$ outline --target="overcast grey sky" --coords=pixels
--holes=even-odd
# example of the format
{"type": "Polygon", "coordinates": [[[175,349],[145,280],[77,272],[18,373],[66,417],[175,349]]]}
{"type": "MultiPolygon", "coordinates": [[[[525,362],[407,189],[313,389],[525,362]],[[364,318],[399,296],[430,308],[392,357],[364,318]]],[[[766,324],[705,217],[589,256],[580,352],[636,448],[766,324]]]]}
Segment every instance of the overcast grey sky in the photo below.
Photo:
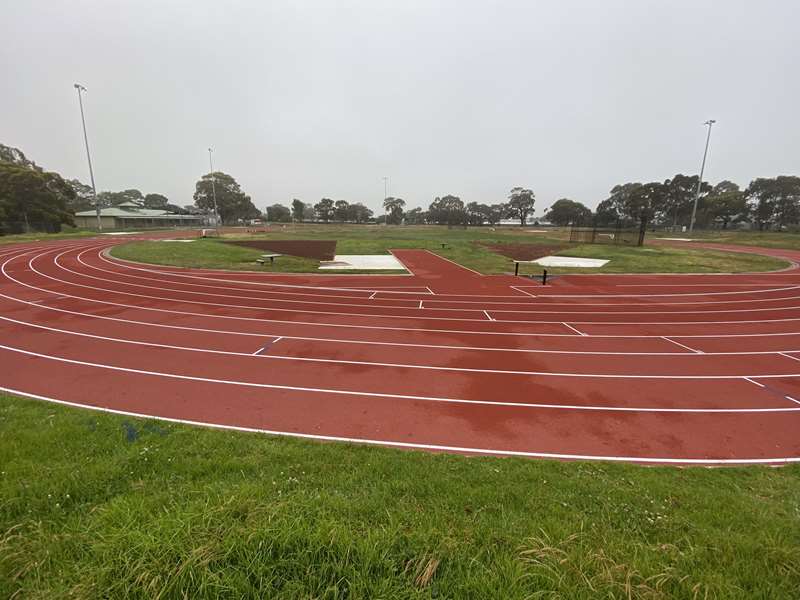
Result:
{"type": "Polygon", "coordinates": [[[513,185],[535,190],[538,214],[556,199],[566,196],[594,207],[617,182],[662,180],[678,172],[696,174],[703,151],[705,119],[716,118],[706,180],[730,179],[744,186],[754,177],[800,173],[800,49],[796,27],[800,10],[798,1],[474,1],[399,0],[395,1],[155,2],[4,0],[0,23],[2,86],[0,97],[0,142],[18,147],[45,168],[88,182],[74,81],[88,87],[85,104],[98,190],[138,189],[166,194],[174,204],[191,204],[195,181],[207,170],[207,146],[215,148],[215,168],[234,175],[259,208],[296,197],[314,203],[324,196],[378,207],[383,197],[383,175],[391,176],[391,194],[404,198],[410,206],[426,206],[436,195],[456,194],[466,202],[502,202],[513,185]]]}

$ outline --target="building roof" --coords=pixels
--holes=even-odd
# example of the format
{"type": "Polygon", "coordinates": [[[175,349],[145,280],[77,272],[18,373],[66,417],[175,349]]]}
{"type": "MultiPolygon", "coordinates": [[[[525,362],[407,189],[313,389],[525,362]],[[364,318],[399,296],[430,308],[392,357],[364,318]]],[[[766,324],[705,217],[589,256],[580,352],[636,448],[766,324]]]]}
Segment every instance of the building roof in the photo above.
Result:
{"type": "MultiPolygon", "coordinates": [[[[203,218],[196,215],[183,215],[159,209],[146,209],[130,203],[124,203],[113,207],[101,208],[100,213],[100,217],[113,217],[129,219],[173,219],[178,218],[191,220],[194,219],[203,218]]],[[[95,210],[88,210],[74,213],[78,217],[93,217],[97,214],[95,210]]]]}

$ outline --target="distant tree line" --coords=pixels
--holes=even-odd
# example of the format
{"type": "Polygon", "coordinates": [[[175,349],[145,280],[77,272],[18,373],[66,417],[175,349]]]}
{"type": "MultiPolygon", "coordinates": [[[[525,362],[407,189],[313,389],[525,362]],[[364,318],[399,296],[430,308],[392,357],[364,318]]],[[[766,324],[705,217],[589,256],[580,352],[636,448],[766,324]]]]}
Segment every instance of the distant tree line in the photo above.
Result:
{"type": "MultiPolygon", "coordinates": [[[[799,224],[800,218],[800,177],[790,176],[779,176],[774,178],[760,178],[753,180],[745,190],[741,190],[737,184],[726,180],[713,186],[706,182],[701,182],[698,199],[695,226],[701,228],[715,227],[725,229],[732,223],[751,222],[760,230],[786,227],[799,224]]],[[[612,188],[609,197],[600,203],[594,216],[595,221],[600,225],[645,223],[676,228],[689,225],[698,186],[698,177],[679,174],[663,182],[635,183],[620,184],[612,188]]]]}
{"type": "MultiPolygon", "coordinates": [[[[699,177],[678,174],[662,182],[616,184],[594,212],[582,203],[566,198],[555,201],[543,216],[544,221],[560,226],[572,224],[633,227],[643,224],[676,228],[689,225],[699,177]]],[[[713,185],[703,182],[700,186],[695,225],[699,228],[728,228],[732,223],[751,222],[761,230],[797,225],[800,220],[800,178],[792,176],[780,176],[773,178],[758,178],[742,191],[737,184],[726,180],[713,185]]],[[[493,204],[472,202],[465,204],[457,195],[436,196],[426,210],[420,207],[406,210],[406,203],[402,198],[388,197],[383,202],[384,213],[375,217],[374,222],[395,225],[435,224],[453,226],[497,225],[503,219],[515,219],[522,225],[527,224],[535,209],[535,195],[531,189],[516,187],[510,191],[506,202],[493,204]]],[[[315,204],[307,204],[297,199],[293,200],[291,209],[277,203],[267,209],[267,219],[276,222],[302,221],[363,223],[373,221],[372,210],[362,205],[324,198],[315,204]]]]}
{"type": "MultiPolygon", "coordinates": [[[[259,219],[282,223],[311,221],[348,223],[433,224],[456,226],[496,225],[505,219],[514,219],[524,226],[535,213],[535,193],[529,188],[513,187],[504,202],[489,204],[474,202],[464,203],[457,195],[436,196],[426,209],[419,207],[408,209],[404,198],[388,197],[383,201],[383,214],[376,215],[364,204],[326,198],[311,204],[294,198],[290,206],[274,204],[261,213],[233,176],[222,172],[204,174],[195,184],[194,205],[181,208],[159,193],[143,194],[140,190],[104,191],[97,194],[97,203],[102,207],[111,207],[130,202],[148,208],[180,213],[214,213],[214,197],[223,224],[234,224],[259,219]]],[[[58,173],[45,171],[18,149],[0,144],[0,233],[30,230],[58,231],[64,225],[73,225],[73,213],[94,208],[95,200],[91,187],[76,179],[66,180],[58,173]]],[[[676,228],[689,226],[699,177],[679,174],[663,181],[624,183],[614,186],[593,212],[583,204],[568,198],[559,199],[550,206],[543,219],[556,225],[583,224],[634,226],[643,224],[676,228]]],[[[782,176],[755,179],[744,189],[728,180],[712,185],[705,181],[700,183],[695,224],[698,228],[727,228],[736,223],[751,223],[760,230],[791,228],[800,224],[800,176],[782,176]]]]}

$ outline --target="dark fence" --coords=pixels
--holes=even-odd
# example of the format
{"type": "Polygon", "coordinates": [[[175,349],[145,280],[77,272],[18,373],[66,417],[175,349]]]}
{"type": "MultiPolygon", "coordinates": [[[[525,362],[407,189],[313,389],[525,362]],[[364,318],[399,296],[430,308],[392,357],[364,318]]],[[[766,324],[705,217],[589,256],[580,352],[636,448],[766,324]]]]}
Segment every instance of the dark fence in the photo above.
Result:
{"type": "Polygon", "coordinates": [[[615,226],[609,227],[600,227],[593,223],[584,225],[578,223],[571,225],[570,234],[570,242],[576,243],[617,245],[642,246],[644,242],[646,227],[646,222],[637,228],[631,227],[626,227],[619,223],[615,226]]]}

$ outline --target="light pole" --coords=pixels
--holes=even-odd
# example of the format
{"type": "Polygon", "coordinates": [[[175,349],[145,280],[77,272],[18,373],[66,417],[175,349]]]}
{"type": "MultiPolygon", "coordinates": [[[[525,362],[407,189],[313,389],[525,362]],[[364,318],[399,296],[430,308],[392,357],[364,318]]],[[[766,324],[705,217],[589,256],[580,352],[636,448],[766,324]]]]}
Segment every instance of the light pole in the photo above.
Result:
{"type": "Polygon", "coordinates": [[[689,232],[691,235],[695,223],[697,207],[701,188],[709,145],[712,125],[716,122],[713,118],[704,123],[708,128],[707,133],[707,137],[703,156],[699,178],[695,194],[691,219],[690,224],[689,232]]]}
{"type": "Polygon", "coordinates": [[[218,210],[216,194],[215,189],[215,182],[214,175],[212,158],[212,154],[213,150],[209,146],[208,150],[209,156],[209,162],[211,179],[213,202],[214,202],[215,222],[215,226],[219,234],[220,226],[219,222],[220,218],[218,210]]]}
{"type": "Polygon", "coordinates": [[[383,177],[384,185],[384,216],[385,218],[384,225],[388,225],[388,214],[386,206],[386,200],[389,196],[388,197],[389,191],[389,179],[388,175],[383,177]]]}
{"type": "Polygon", "coordinates": [[[99,230],[103,230],[99,203],[97,197],[92,165],[89,148],[88,139],[85,122],[84,112],[82,104],[82,92],[86,92],[86,88],[75,82],[74,87],[77,91],[79,102],[83,131],[91,182],[96,214],[97,224],[99,230]]]}

